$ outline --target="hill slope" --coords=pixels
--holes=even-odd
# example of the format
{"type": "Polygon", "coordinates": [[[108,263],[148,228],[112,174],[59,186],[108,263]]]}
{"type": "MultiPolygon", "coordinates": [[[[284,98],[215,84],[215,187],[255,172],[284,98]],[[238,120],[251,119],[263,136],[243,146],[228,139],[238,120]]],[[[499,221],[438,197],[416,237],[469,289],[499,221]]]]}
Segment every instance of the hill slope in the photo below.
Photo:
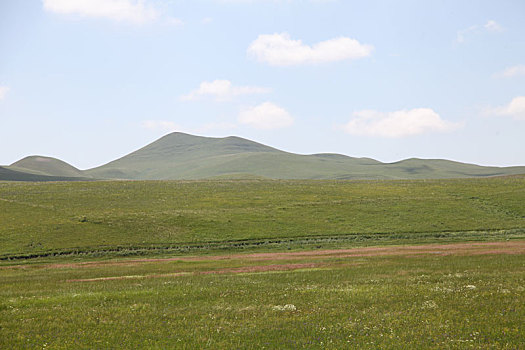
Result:
{"type": "Polygon", "coordinates": [[[525,167],[486,167],[444,160],[410,159],[394,163],[384,163],[368,158],[355,158],[337,154],[300,155],[286,152],[238,137],[214,138],[195,136],[182,133],[171,133],[148,145],[130,154],[102,166],[85,171],[84,173],[97,178],[128,179],[198,179],[219,177],[226,178],[253,176],[280,179],[411,179],[434,178],[453,178],[525,174],[525,167]]]}
{"type": "Polygon", "coordinates": [[[84,181],[93,180],[93,179],[82,177],[71,177],[55,176],[41,175],[32,173],[13,170],[5,167],[0,167],[0,181],[29,181],[33,182],[62,181],[84,181]]]}
{"type": "Polygon", "coordinates": [[[7,168],[11,170],[31,174],[48,176],[71,177],[86,177],[86,175],[80,170],[65,162],[55,158],[42,156],[28,156],[12,164],[7,168]]]}

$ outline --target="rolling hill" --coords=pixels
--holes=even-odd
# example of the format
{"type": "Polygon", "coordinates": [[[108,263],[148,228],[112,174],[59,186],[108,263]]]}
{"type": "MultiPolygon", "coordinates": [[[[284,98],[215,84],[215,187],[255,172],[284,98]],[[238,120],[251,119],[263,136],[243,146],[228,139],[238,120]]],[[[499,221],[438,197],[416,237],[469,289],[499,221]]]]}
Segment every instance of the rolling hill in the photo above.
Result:
{"type": "Polygon", "coordinates": [[[6,167],[0,167],[0,181],[31,181],[36,182],[59,181],[76,181],[93,180],[93,179],[82,177],[72,177],[54,176],[42,175],[26,172],[13,170],[6,167]]]}
{"type": "Polygon", "coordinates": [[[96,168],[90,169],[83,173],[95,178],[126,179],[187,179],[260,177],[278,179],[412,179],[435,178],[453,178],[525,174],[525,167],[487,167],[444,160],[409,159],[393,163],[384,163],[368,158],[355,158],[338,154],[324,154],[302,155],[286,152],[252,141],[238,137],[213,138],[196,136],[176,132],[167,135],[144,147],[121,158],[96,168]]]}
{"type": "Polygon", "coordinates": [[[73,181],[92,180],[90,176],[82,171],[65,162],[55,158],[42,156],[28,156],[8,166],[0,167],[0,181],[73,181]]]}
{"type": "Polygon", "coordinates": [[[306,155],[290,153],[242,138],[233,136],[222,138],[204,137],[175,132],[163,137],[146,146],[123,157],[98,167],[86,170],[80,170],[67,163],[55,158],[39,156],[30,156],[0,169],[0,180],[43,181],[105,179],[155,180],[174,179],[256,179],[260,178],[279,179],[416,179],[480,177],[525,174],[525,166],[517,167],[488,167],[438,159],[421,159],[413,158],[391,163],[384,163],[368,158],[358,158],[329,153],[306,155]]]}
{"type": "Polygon", "coordinates": [[[65,162],[55,158],[42,156],[28,156],[12,164],[7,168],[11,170],[33,174],[40,175],[49,176],[72,177],[86,177],[86,174],[80,170],[65,162]]]}

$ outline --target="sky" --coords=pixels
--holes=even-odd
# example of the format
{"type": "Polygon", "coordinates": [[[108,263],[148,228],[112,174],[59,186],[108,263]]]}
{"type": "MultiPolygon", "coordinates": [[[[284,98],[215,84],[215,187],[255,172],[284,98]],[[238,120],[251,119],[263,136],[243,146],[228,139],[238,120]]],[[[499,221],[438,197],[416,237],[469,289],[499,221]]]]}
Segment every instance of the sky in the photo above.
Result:
{"type": "Polygon", "coordinates": [[[330,152],[391,162],[409,158],[438,158],[485,165],[525,165],[525,0],[476,1],[438,0],[361,1],[339,0],[0,0],[0,164],[7,165],[29,155],[54,156],[82,169],[98,166],[131,152],[174,130],[210,137],[239,136],[294,153],[306,154],[330,152]]]}

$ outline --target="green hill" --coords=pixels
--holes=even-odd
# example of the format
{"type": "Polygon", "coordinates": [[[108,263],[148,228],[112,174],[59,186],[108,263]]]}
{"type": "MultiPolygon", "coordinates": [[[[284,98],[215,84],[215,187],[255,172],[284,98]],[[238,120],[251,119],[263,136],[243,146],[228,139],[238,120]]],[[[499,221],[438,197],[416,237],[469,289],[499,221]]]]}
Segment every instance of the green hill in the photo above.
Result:
{"type": "Polygon", "coordinates": [[[83,177],[67,177],[55,176],[41,175],[32,173],[13,170],[5,167],[0,167],[0,181],[30,181],[34,182],[53,181],[76,181],[93,180],[83,177]]]}
{"type": "Polygon", "coordinates": [[[195,136],[177,132],[169,134],[150,144],[128,155],[99,167],[88,170],[83,173],[96,178],[123,179],[187,179],[260,177],[278,179],[412,179],[435,178],[453,178],[525,174],[525,167],[486,167],[444,160],[409,159],[393,163],[384,163],[368,158],[355,158],[337,154],[300,155],[286,152],[242,138],[236,137],[215,138],[195,136]]]}
{"type": "Polygon", "coordinates": [[[55,158],[42,156],[28,156],[12,164],[7,168],[14,171],[38,175],[65,177],[86,177],[87,175],[80,170],[65,162],[55,158]]]}

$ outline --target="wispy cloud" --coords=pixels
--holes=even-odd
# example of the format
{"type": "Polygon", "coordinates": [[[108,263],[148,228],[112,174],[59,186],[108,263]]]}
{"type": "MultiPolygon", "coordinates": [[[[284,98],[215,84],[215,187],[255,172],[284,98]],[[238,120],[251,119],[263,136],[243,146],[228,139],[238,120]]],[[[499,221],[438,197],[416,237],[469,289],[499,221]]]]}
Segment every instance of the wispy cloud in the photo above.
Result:
{"type": "Polygon", "coordinates": [[[501,32],[505,29],[494,20],[489,20],[483,25],[474,25],[469,27],[465,29],[459,30],[457,33],[456,41],[459,43],[463,43],[466,39],[469,34],[480,33],[484,31],[493,32],[501,32]]]}
{"type": "Polygon", "coordinates": [[[497,22],[493,20],[489,20],[483,27],[488,31],[499,32],[503,31],[503,29],[497,22]]]}
{"type": "Polygon", "coordinates": [[[238,96],[256,94],[263,94],[271,92],[271,89],[255,86],[235,86],[228,80],[216,80],[209,82],[202,82],[198,88],[185,95],[181,96],[180,99],[186,101],[196,100],[205,97],[210,97],[218,101],[226,101],[238,96]]]}
{"type": "Polygon", "coordinates": [[[493,115],[510,117],[516,120],[525,120],[525,96],[517,96],[511,100],[511,102],[505,105],[498,107],[494,108],[490,108],[485,111],[487,115],[493,115]]]}
{"type": "Polygon", "coordinates": [[[515,66],[509,67],[504,70],[501,72],[495,73],[494,76],[496,78],[510,78],[520,76],[525,76],[525,65],[521,64],[515,66]]]}
{"type": "Polygon", "coordinates": [[[0,101],[4,99],[8,92],[9,92],[10,88],[6,86],[0,86],[0,101]]]}
{"type": "Polygon", "coordinates": [[[100,18],[137,23],[142,23],[155,20],[160,17],[160,12],[154,7],[148,4],[143,0],[43,0],[44,9],[51,12],[63,15],[73,15],[85,17],[100,18]]]}
{"type": "Polygon", "coordinates": [[[348,123],[341,127],[347,134],[366,136],[394,138],[399,138],[434,132],[447,132],[458,128],[462,125],[459,123],[454,123],[444,120],[434,111],[428,108],[418,108],[409,110],[402,110],[391,112],[380,112],[372,110],[365,110],[354,112],[353,117],[348,123]]]}
{"type": "Polygon", "coordinates": [[[266,102],[259,105],[252,107],[242,109],[238,117],[239,123],[247,125],[257,129],[267,130],[284,128],[292,125],[294,121],[293,117],[284,109],[270,102],[266,102]]]}
{"type": "Polygon", "coordinates": [[[373,50],[373,46],[361,44],[357,40],[345,37],[341,37],[328,40],[317,43],[311,46],[305,44],[300,40],[293,40],[288,33],[277,33],[269,35],[261,35],[254,41],[250,45],[247,51],[250,56],[261,62],[276,66],[285,66],[322,63],[357,59],[369,56],[373,50]]]}

